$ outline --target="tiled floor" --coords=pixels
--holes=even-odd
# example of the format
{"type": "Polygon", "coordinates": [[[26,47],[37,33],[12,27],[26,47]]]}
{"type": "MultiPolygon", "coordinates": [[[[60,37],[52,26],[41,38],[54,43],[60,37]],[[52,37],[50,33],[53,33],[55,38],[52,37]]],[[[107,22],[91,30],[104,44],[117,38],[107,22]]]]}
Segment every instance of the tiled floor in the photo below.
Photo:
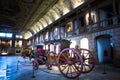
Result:
{"type": "MultiPolygon", "coordinates": [[[[54,71],[45,72],[45,68],[44,71],[40,69],[34,72],[35,74],[33,75],[32,65],[29,60],[24,60],[23,58],[16,56],[0,56],[0,80],[70,80],[62,76],[59,72],[59,71],[54,72],[54,71]],[[20,61],[19,64],[18,63],[18,61],[20,61]],[[34,78],[31,76],[35,76],[34,78]],[[18,66],[16,65],[18,64],[18,66]]],[[[89,73],[85,74],[81,74],[79,77],[79,78],[73,80],[120,80],[120,68],[116,68],[109,64],[110,65],[106,64],[108,65],[105,65],[105,70],[106,74],[102,74],[104,73],[104,65],[96,65],[94,69],[89,73]]]]}

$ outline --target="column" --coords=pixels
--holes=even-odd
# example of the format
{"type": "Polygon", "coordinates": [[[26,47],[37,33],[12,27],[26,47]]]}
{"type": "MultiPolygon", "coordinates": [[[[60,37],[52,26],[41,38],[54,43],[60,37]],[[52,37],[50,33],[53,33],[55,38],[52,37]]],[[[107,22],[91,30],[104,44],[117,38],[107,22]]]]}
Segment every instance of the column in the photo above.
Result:
{"type": "Polygon", "coordinates": [[[117,15],[116,5],[116,1],[114,0],[112,0],[113,10],[114,15],[113,20],[113,24],[118,24],[118,19],[116,15],[117,15]]]}
{"type": "Polygon", "coordinates": [[[13,34],[12,41],[12,46],[14,49],[15,45],[15,34],[13,34]]]}

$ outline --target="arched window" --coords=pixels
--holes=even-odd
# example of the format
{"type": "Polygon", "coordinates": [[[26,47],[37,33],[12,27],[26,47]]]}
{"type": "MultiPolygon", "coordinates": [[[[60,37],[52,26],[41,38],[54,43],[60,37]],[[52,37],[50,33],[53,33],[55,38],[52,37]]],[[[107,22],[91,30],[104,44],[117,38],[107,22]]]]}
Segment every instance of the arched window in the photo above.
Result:
{"type": "Polygon", "coordinates": [[[65,26],[64,25],[60,27],[60,32],[61,38],[65,38],[66,34],[65,30],[65,26]]]}
{"type": "Polygon", "coordinates": [[[82,38],[80,41],[80,48],[90,49],[89,48],[88,39],[86,38],[82,38]]]}

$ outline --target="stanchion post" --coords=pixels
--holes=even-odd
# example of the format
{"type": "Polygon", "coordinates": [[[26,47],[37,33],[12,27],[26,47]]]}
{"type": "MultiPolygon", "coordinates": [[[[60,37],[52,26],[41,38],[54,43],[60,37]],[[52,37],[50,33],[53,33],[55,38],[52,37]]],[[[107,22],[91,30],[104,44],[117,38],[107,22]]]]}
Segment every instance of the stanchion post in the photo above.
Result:
{"type": "Polygon", "coordinates": [[[104,50],[103,62],[104,67],[103,72],[103,74],[106,74],[106,70],[105,63],[105,56],[109,55],[108,54],[107,50],[104,50]]]}
{"type": "Polygon", "coordinates": [[[18,67],[19,61],[18,59],[17,66],[17,70],[18,72],[18,67]]]}
{"type": "Polygon", "coordinates": [[[34,70],[33,68],[32,74],[32,78],[35,78],[34,71],[34,70]]]}
{"type": "MultiPolygon", "coordinates": [[[[34,65],[31,66],[33,66],[32,77],[33,78],[35,78],[35,73],[34,75],[35,68],[34,70],[34,65]]],[[[33,60],[32,63],[33,65],[33,60]]]]}
{"type": "Polygon", "coordinates": [[[103,74],[106,74],[105,62],[104,60],[104,65],[103,74]]]}

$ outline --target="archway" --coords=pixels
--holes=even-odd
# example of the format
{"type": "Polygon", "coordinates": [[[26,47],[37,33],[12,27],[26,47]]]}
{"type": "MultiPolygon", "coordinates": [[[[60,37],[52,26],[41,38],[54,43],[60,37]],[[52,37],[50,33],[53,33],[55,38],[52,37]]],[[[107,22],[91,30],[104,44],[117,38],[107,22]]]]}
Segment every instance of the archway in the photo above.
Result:
{"type": "Polygon", "coordinates": [[[86,38],[82,38],[80,41],[80,48],[89,49],[88,39],[86,38]]]}
{"type": "Polygon", "coordinates": [[[111,44],[113,44],[111,40],[112,37],[109,35],[103,35],[96,37],[96,42],[98,57],[98,61],[99,63],[108,62],[106,63],[111,62],[112,62],[113,54],[113,50],[112,52],[113,48],[113,45],[111,44]]]}

